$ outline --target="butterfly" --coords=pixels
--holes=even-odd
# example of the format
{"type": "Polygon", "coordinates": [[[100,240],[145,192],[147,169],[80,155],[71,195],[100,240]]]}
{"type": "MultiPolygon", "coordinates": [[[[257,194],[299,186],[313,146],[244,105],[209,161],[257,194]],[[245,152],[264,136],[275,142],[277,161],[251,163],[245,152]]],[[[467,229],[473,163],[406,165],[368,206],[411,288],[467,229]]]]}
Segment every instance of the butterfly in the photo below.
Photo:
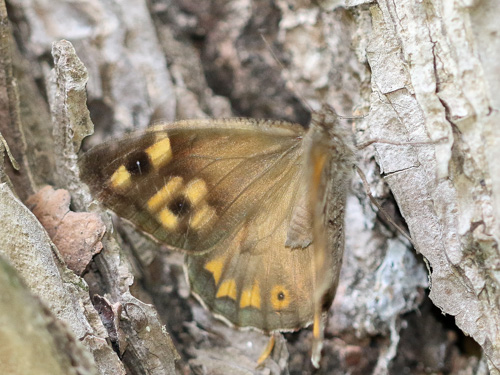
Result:
{"type": "Polygon", "coordinates": [[[312,358],[313,364],[318,365],[322,343],[324,314],[332,303],[337,286],[344,248],[344,213],[347,190],[354,163],[354,148],[350,132],[340,126],[337,115],[331,107],[324,106],[320,111],[314,112],[308,129],[290,122],[239,118],[188,120],[158,125],[97,146],[82,156],[79,162],[81,179],[88,185],[93,196],[116,213],[170,248],[186,253],[185,266],[192,293],[217,317],[236,327],[251,327],[265,332],[294,331],[313,323],[314,340],[312,358]]]}

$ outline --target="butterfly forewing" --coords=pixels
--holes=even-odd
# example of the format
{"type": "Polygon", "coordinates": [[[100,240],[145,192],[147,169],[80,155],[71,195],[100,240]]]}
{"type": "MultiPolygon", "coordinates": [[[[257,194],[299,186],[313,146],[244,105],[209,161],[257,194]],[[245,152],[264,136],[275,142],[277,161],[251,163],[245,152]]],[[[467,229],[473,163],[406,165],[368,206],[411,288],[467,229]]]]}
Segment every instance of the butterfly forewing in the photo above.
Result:
{"type": "Polygon", "coordinates": [[[81,175],[95,196],[111,209],[163,243],[186,251],[199,252],[205,251],[229,236],[238,228],[249,213],[258,209],[259,202],[268,194],[267,187],[280,178],[297,159],[302,131],[300,127],[283,127],[282,123],[263,122],[259,123],[236,119],[231,122],[227,120],[212,121],[208,127],[203,121],[186,121],[155,127],[150,131],[130,135],[122,140],[105,143],[86,153],[80,162],[81,175]],[[237,127],[228,132],[227,126],[237,127]]]}

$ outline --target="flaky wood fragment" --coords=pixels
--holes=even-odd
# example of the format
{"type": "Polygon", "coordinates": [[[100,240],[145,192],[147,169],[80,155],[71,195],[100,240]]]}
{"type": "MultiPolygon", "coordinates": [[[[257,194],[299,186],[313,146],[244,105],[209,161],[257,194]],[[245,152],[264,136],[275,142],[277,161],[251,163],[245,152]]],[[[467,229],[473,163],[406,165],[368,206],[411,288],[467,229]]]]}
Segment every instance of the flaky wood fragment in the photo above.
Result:
{"type": "Polygon", "coordinates": [[[78,212],[74,212],[70,210],[70,196],[67,191],[60,189],[56,191],[51,186],[47,186],[28,198],[26,202],[27,207],[32,211],[44,227],[61,254],[67,266],[79,276],[82,276],[91,262],[93,257],[101,251],[103,246],[101,240],[105,232],[106,228],[100,217],[96,213],[78,212]]]}

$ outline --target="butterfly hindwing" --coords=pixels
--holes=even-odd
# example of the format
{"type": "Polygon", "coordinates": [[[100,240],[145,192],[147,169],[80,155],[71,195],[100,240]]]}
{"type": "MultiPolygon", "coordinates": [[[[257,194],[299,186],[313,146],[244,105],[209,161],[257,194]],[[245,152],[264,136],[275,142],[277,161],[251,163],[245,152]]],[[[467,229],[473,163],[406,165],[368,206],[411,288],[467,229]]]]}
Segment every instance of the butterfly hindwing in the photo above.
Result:
{"type": "Polygon", "coordinates": [[[259,204],[259,209],[247,216],[233,236],[217,244],[211,252],[201,255],[188,255],[186,263],[188,276],[193,292],[217,315],[223,317],[234,325],[241,327],[255,327],[266,332],[297,329],[306,325],[312,321],[313,309],[311,268],[313,253],[313,246],[291,248],[285,245],[291,221],[299,200],[305,189],[303,169],[295,167],[302,164],[296,164],[282,178],[267,186],[268,194],[259,204]]]}
{"type": "Polygon", "coordinates": [[[267,332],[293,330],[306,326],[314,320],[316,326],[314,360],[318,360],[321,346],[323,323],[323,313],[330,305],[336,290],[344,246],[344,206],[353,163],[353,149],[349,142],[349,135],[338,128],[336,113],[327,110],[314,116],[310,129],[301,142],[301,149],[297,156],[298,171],[290,175],[284,175],[283,180],[267,186],[270,195],[257,207],[258,211],[248,217],[233,237],[216,245],[213,251],[202,256],[192,255],[187,256],[187,273],[193,292],[216,314],[236,325],[256,327],[267,332]]]}

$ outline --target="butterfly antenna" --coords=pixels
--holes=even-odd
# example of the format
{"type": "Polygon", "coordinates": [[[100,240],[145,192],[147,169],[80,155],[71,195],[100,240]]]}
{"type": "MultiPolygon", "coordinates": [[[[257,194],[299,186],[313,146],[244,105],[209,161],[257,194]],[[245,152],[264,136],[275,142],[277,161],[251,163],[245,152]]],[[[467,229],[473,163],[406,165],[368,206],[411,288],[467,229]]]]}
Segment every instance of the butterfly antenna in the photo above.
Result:
{"type": "Polygon", "coordinates": [[[273,48],[261,32],[260,36],[270,52],[272,56],[281,69],[285,72],[286,76],[286,83],[291,86],[295,94],[300,100],[304,106],[308,108],[311,113],[314,112],[314,111],[305,98],[300,93],[300,92],[294,83],[293,80],[290,79],[290,75],[288,70],[283,64],[277,56],[273,48]]]}
{"type": "Polygon", "coordinates": [[[338,115],[339,117],[340,118],[348,120],[357,120],[367,118],[369,114],[368,113],[360,116],[348,116],[338,115]]]}
{"type": "Polygon", "coordinates": [[[368,183],[365,175],[361,169],[357,166],[355,166],[357,172],[360,177],[365,189],[366,193],[370,200],[379,210],[385,217],[388,222],[392,224],[415,248],[415,244],[409,234],[407,234],[405,230],[393,220],[383,207],[377,202],[375,198],[372,194],[368,183]]]}
{"type": "Polygon", "coordinates": [[[401,142],[382,139],[378,138],[372,139],[361,144],[356,146],[360,150],[361,150],[375,143],[394,145],[401,146],[423,146],[427,145],[440,144],[448,142],[449,138],[447,137],[443,137],[436,140],[425,141],[407,142],[401,142]]]}

